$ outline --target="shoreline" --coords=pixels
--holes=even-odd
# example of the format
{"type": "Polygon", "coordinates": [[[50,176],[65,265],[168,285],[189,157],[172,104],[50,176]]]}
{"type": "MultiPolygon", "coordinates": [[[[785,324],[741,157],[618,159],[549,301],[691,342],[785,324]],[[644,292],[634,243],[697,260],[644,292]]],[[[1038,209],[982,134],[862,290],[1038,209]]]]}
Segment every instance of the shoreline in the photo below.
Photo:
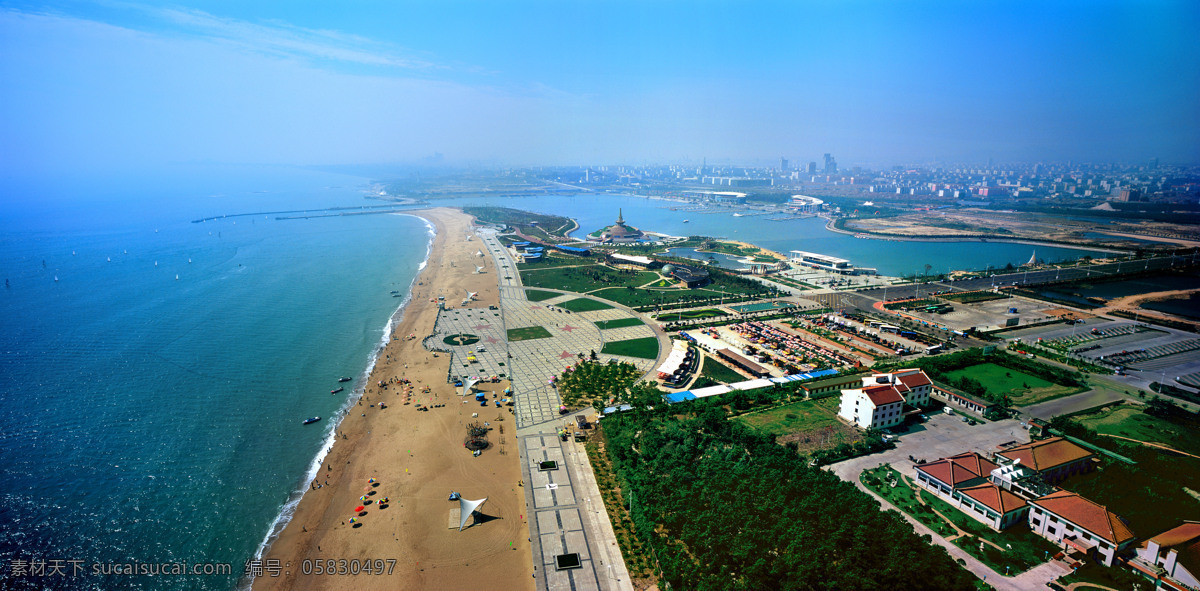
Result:
{"type": "Polygon", "coordinates": [[[460,211],[443,207],[405,212],[420,217],[435,228],[423,269],[417,275],[399,319],[394,316],[363,389],[334,430],[334,442],[317,468],[317,473],[286,523],[262,553],[263,566],[279,565],[278,572],[265,571],[251,582],[251,589],[355,589],[383,584],[405,588],[482,588],[532,589],[531,556],[523,488],[518,485],[521,470],[514,421],[465,403],[446,379],[451,356],[425,350],[421,342],[434,331],[438,294],[455,303],[464,289],[480,292],[472,310],[500,303],[494,261],[474,257],[479,243],[463,239],[472,233],[473,219],[460,211]],[[489,498],[482,512],[492,518],[485,524],[460,531],[447,528],[450,490],[460,491],[465,498],[489,498]],[[491,420],[493,446],[476,458],[462,446],[466,422],[491,420]],[[385,573],[330,575],[314,571],[329,560],[386,565],[385,573]],[[372,501],[389,497],[387,505],[359,501],[361,495],[372,501]],[[405,401],[434,406],[424,413],[405,401]],[[487,266],[483,275],[472,272],[479,261],[487,266]],[[366,505],[362,514],[354,514],[355,505],[366,505]],[[487,415],[473,419],[473,410],[487,415]]]}
{"type": "MultiPolygon", "coordinates": [[[[437,234],[436,226],[426,218],[408,213],[400,213],[423,221],[429,238],[426,243],[426,253],[415,274],[407,287],[407,293],[394,311],[390,314],[381,331],[379,341],[368,356],[368,361],[364,368],[354,379],[354,386],[349,396],[330,421],[334,426],[323,441],[321,449],[315,454],[297,488],[291,492],[253,555],[254,561],[263,559],[273,543],[293,519],[296,510],[309,489],[302,488],[303,484],[314,479],[325,459],[332,451],[337,439],[338,428],[365,393],[380,356],[385,350],[396,328],[403,320],[406,311],[412,300],[412,293],[430,259],[437,234]]],[[[253,580],[241,580],[237,589],[251,589],[253,580]]]]}

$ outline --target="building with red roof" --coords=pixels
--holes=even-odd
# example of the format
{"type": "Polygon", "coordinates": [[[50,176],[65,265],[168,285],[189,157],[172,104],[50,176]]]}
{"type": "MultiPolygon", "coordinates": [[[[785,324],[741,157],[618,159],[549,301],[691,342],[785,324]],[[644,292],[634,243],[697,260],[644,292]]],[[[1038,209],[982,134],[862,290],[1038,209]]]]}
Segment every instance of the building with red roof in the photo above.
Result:
{"type": "Polygon", "coordinates": [[[878,385],[854,390],[843,390],[838,416],[864,429],[881,429],[899,425],[903,419],[902,410],[904,398],[893,385],[878,385]]]}
{"type": "Polygon", "coordinates": [[[1056,483],[1073,474],[1089,472],[1095,467],[1095,454],[1061,437],[1050,438],[1012,447],[995,453],[998,462],[1007,465],[1016,463],[1037,473],[1047,482],[1056,483]]]}
{"type": "Polygon", "coordinates": [[[1045,538],[1064,547],[1068,553],[1081,553],[1107,566],[1111,566],[1116,556],[1124,552],[1135,541],[1135,535],[1120,517],[1103,506],[1072,492],[1061,490],[1028,502],[1033,506],[1029,513],[1029,522],[1031,530],[1045,538]]]}
{"type": "Polygon", "coordinates": [[[1136,552],[1137,556],[1128,565],[1160,583],[1156,586],[1184,590],[1200,589],[1200,521],[1185,521],[1180,525],[1153,537],[1142,543],[1136,552]]]}
{"type": "Polygon", "coordinates": [[[990,483],[989,476],[998,466],[976,452],[968,452],[916,466],[917,482],[967,514],[998,531],[1023,521],[1028,508],[1027,503],[1019,497],[990,483]]]}
{"type": "Polygon", "coordinates": [[[911,368],[898,370],[891,373],[874,374],[863,377],[863,388],[881,385],[893,385],[904,399],[905,403],[914,407],[924,407],[928,405],[933,382],[920,368],[911,368]]]}

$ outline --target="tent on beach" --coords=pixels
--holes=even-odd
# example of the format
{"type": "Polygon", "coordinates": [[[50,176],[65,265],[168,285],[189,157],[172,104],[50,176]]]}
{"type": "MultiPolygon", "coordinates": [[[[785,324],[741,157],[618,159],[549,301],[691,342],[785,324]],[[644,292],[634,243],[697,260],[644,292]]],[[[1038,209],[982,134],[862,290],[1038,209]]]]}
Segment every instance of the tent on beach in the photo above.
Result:
{"type": "Polygon", "coordinates": [[[459,500],[460,504],[460,521],[459,532],[466,526],[467,520],[487,501],[487,497],[481,500],[467,500],[460,496],[459,500]]]}

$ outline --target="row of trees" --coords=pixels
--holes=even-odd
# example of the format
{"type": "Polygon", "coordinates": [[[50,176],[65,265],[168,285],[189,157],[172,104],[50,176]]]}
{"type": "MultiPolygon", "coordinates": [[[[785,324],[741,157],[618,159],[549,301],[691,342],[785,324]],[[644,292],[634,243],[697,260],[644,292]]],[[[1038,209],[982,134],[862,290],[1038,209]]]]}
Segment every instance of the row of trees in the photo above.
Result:
{"type": "Polygon", "coordinates": [[[601,425],[607,441],[606,448],[628,504],[636,535],[648,546],[664,579],[675,589],[703,590],[774,589],[974,589],[974,577],[956,565],[943,549],[918,536],[896,512],[881,512],[875,500],[830,473],[808,465],[806,459],[775,443],[772,436],[727,419],[726,413],[716,405],[688,404],[670,411],[640,408],[607,418],[601,425]]]}

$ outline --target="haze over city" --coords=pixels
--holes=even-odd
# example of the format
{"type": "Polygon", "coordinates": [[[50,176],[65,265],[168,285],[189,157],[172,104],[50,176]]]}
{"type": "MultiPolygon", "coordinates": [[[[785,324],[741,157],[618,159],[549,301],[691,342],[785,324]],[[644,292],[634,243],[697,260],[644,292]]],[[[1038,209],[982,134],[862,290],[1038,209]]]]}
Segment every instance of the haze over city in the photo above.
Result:
{"type": "Polygon", "coordinates": [[[447,165],[508,165],[715,162],[768,165],[783,156],[803,163],[834,152],[843,166],[885,167],[897,164],[1065,161],[1196,163],[1200,158],[1200,45],[1193,40],[1200,12],[1196,2],[867,2],[371,3],[304,5],[281,2],[160,4],[58,1],[4,3],[0,10],[0,168],[8,176],[63,171],[144,170],[165,164],[196,162],[299,164],[421,163],[440,153],[447,165]]]}

